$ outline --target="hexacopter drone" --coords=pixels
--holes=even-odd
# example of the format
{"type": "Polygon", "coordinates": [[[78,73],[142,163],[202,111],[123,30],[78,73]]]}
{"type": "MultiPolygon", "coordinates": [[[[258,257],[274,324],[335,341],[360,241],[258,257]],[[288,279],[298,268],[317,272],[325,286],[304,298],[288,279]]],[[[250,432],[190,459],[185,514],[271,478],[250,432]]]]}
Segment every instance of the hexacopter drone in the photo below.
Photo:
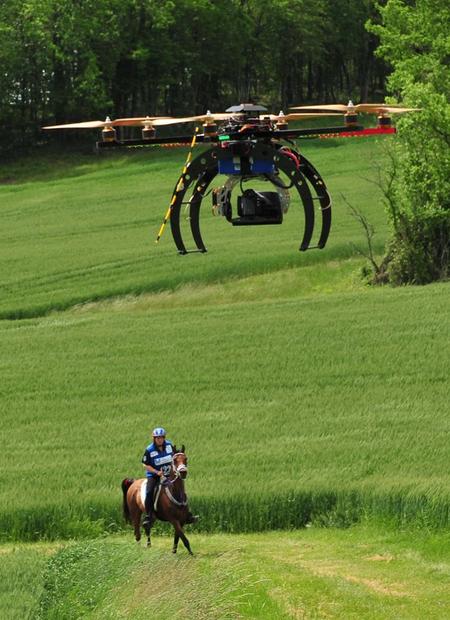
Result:
{"type": "Polygon", "coordinates": [[[226,181],[212,190],[213,213],[223,217],[234,226],[276,225],[281,224],[290,204],[290,188],[297,191],[303,205],[305,221],[303,236],[299,247],[300,251],[325,247],[331,227],[331,199],[323,179],[311,163],[292,146],[295,139],[317,137],[347,137],[395,133],[390,114],[409,112],[416,109],[383,104],[354,104],[350,101],[348,105],[336,104],[302,106],[294,107],[295,113],[274,115],[268,113],[265,107],[252,104],[242,104],[231,107],[224,113],[177,118],[169,117],[144,117],[85,122],[44,127],[44,129],[69,129],[102,128],[102,140],[96,144],[98,149],[163,144],[191,144],[189,154],[174,190],[170,204],[156,239],[158,242],[169,220],[174,241],[179,253],[207,251],[200,232],[200,207],[209,187],[217,175],[226,175],[226,181]],[[302,129],[289,129],[288,122],[293,121],[344,114],[344,126],[302,129]],[[156,137],[156,127],[182,123],[196,123],[203,122],[203,134],[196,128],[194,136],[156,137]],[[185,204],[189,210],[190,228],[197,249],[187,250],[181,233],[180,213],[185,204]],[[134,126],[142,128],[142,139],[118,140],[115,127],[134,126]],[[272,191],[257,191],[243,188],[243,183],[257,179],[268,181],[273,185],[272,191]],[[314,200],[319,203],[321,215],[321,228],[317,245],[311,246],[315,222],[314,200]],[[377,114],[377,127],[367,129],[358,124],[358,113],[377,114]],[[209,143],[211,147],[192,160],[193,148],[197,142],[209,143]],[[233,214],[232,192],[238,185],[240,189],[236,212],[233,214]]]}

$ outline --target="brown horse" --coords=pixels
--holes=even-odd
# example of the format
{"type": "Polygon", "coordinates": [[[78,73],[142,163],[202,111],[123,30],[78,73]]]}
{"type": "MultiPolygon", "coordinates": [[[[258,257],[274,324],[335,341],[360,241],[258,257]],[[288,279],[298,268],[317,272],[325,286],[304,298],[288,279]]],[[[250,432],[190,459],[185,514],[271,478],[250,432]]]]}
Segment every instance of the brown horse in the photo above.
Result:
{"type": "MultiPolygon", "coordinates": [[[[184,481],[187,476],[187,458],[184,454],[184,444],[178,453],[175,446],[171,469],[169,476],[161,481],[155,492],[154,507],[151,522],[143,526],[147,536],[147,546],[151,546],[151,528],[156,518],[162,521],[170,522],[173,526],[175,531],[172,552],[176,553],[180,537],[188,551],[193,556],[189,542],[183,530],[184,524],[197,522],[197,518],[189,510],[184,485],[184,481]]],[[[122,481],[123,501],[123,513],[126,521],[133,524],[136,541],[139,542],[141,538],[141,515],[146,512],[141,492],[141,488],[146,479],[131,479],[127,478],[122,481]]]]}

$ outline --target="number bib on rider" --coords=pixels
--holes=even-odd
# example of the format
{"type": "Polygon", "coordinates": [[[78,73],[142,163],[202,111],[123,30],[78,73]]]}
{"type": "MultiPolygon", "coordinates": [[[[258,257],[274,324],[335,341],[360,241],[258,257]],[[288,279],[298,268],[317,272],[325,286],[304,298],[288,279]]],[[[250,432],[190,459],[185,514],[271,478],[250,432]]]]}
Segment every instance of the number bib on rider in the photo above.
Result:
{"type": "MultiPolygon", "coordinates": [[[[166,441],[162,452],[158,451],[154,443],[150,444],[145,451],[142,461],[145,465],[149,465],[162,472],[166,476],[170,473],[173,454],[172,444],[168,441],[166,441]]],[[[156,475],[149,472],[147,472],[147,477],[153,477],[156,475]]]]}

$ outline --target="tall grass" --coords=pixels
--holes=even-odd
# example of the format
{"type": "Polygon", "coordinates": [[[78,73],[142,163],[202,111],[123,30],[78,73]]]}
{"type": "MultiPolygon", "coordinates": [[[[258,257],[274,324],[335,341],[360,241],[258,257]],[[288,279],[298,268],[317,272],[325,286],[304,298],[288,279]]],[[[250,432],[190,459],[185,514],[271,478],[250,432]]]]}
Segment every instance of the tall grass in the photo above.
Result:
{"type": "Polygon", "coordinates": [[[85,617],[98,618],[140,618],[157,613],[177,618],[224,620],[237,617],[238,604],[249,579],[242,573],[241,560],[237,561],[236,554],[230,554],[226,557],[207,557],[194,561],[184,556],[171,558],[164,552],[152,550],[151,554],[140,548],[127,544],[122,540],[81,542],[67,547],[50,559],[44,579],[44,590],[39,602],[38,618],[42,620],[59,620],[85,617]]]}
{"type": "Polygon", "coordinates": [[[35,618],[38,604],[43,592],[45,578],[43,574],[51,554],[58,550],[55,546],[37,544],[39,545],[8,545],[0,548],[0,617],[4,620],[30,620],[35,618]]]}
{"type": "Polygon", "coordinates": [[[448,446],[445,431],[448,427],[448,285],[396,290],[382,289],[320,295],[305,299],[292,297],[290,279],[285,300],[280,287],[276,285],[277,299],[254,302],[198,304],[195,291],[193,306],[187,293],[177,307],[120,306],[1,324],[2,356],[3,449],[0,458],[4,501],[0,514],[3,536],[18,538],[73,536],[85,531],[112,531],[120,525],[120,480],[125,476],[142,476],[140,456],[155,423],[167,426],[174,441],[186,444],[191,463],[188,490],[194,510],[200,511],[204,530],[250,531],[275,527],[296,527],[312,522],[347,524],[367,516],[421,523],[434,527],[448,527],[448,446]]]}

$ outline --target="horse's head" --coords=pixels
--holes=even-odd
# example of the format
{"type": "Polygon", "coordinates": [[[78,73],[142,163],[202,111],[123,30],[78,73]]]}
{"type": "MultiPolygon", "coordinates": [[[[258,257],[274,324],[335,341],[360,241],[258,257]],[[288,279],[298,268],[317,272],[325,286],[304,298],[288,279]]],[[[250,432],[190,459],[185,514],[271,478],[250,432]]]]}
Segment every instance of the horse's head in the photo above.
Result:
{"type": "Polygon", "coordinates": [[[187,476],[188,472],[187,467],[187,462],[188,460],[185,453],[185,447],[186,446],[182,445],[181,450],[178,452],[176,446],[174,446],[174,453],[172,463],[172,467],[173,471],[177,477],[179,477],[184,480],[187,476]]]}

